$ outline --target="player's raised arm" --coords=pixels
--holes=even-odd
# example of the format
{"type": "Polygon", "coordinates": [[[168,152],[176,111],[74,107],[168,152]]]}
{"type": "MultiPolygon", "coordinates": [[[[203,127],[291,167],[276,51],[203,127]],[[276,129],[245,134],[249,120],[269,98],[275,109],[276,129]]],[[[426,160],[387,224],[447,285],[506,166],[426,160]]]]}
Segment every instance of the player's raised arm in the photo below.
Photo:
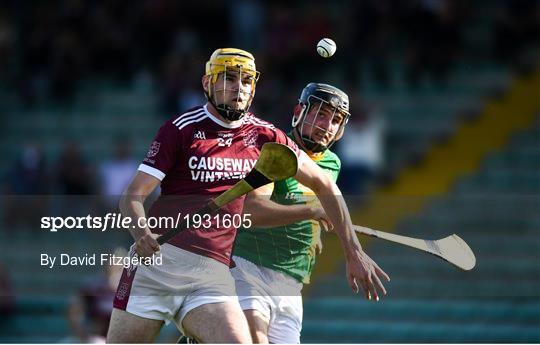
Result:
{"type": "Polygon", "coordinates": [[[339,237],[341,242],[343,251],[345,255],[347,267],[347,277],[352,290],[358,292],[358,284],[361,285],[368,299],[372,296],[377,300],[379,299],[378,290],[385,294],[386,292],[380,278],[383,277],[389,280],[388,275],[363,251],[359,242],[354,232],[348,209],[340,190],[334,182],[310,159],[299,159],[302,163],[295,178],[301,183],[313,190],[319,198],[327,214],[334,226],[334,230],[339,237]]]}
{"type": "Polygon", "coordinates": [[[273,189],[273,184],[268,184],[249,193],[246,198],[244,205],[244,214],[249,214],[253,227],[276,227],[291,224],[299,221],[311,219],[319,221],[324,228],[328,230],[332,228],[328,218],[325,212],[321,207],[314,205],[283,205],[275,202],[270,199],[273,189]]]}

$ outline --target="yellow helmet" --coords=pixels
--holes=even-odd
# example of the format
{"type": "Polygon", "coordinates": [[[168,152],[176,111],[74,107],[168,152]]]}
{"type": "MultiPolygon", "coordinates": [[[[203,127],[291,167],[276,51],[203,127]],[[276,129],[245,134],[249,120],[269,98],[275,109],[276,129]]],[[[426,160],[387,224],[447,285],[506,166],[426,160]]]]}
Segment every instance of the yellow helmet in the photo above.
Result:
{"type": "MultiPolygon", "coordinates": [[[[214,51],[209,60],[206,64],[205,73],[209,78],[210,83],[208,89],[207,98],[223,117],[232,121],[240,119],[248,110],[254,95],[257,81],[259,77],[259,73],[256,69],[255,60],[252,54],[243,50],[235,48],[221,48],[214,51]],[[243,75],[251,76],[251,92],[247,103],[244,109],[235,109],[223,104],[217,104],[216,100],[211,97],[215,95],[215,86],[220,72],[226,74],[229,72],[239,73],[239,80],[243,80],[243,75]]],[[[224,84],[222,91],[226,90],[224,84]]]]}

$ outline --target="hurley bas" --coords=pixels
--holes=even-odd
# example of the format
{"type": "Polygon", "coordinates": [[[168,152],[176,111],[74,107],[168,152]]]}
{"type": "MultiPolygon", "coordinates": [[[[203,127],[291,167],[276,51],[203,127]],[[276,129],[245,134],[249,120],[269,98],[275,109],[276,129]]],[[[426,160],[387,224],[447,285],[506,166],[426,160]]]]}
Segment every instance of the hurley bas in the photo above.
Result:
{"type": "Polygon", "coordinates": [[[57,263],[61,266],[80,266],[113,265],[123,266],[125,268],[141,265],[162,265],[162,255],[158,254],[151,257],[145,257],[141,258],[135,255],[133,256],[118,256],[108,253],[103,253],[98,256],[96,253],[92,254],[86,254],[82,256],[74,256],[64,253],[56,256],[52,256],[42,252],[40,260],[41,266],[45,266],[48,268],[53,268],[57,263]]]}

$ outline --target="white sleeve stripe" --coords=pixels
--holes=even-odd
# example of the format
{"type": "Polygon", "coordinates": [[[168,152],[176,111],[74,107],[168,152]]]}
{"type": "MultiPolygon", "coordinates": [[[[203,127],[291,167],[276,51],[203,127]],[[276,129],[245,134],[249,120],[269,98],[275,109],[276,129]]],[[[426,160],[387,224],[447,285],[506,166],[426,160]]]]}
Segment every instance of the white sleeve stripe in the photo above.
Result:
{"type": "Polygon", "coordinates": [[[188,112],[182,114],[177,117],[172,123],[174,124],[184,117],[188,115],[190,115],[199,111],[201,109],[195,109],[195,110],[188,112]]]}
{"type": "Polygon", "coordinates": [[[138,170],[148,174],[155,177],[161,181],[162,181],[165,176],[165,173],[155,168],[149,166],[145,164],[140,164],[138,170]]]}
{"type": "Polygon", "coordinates": [[[173,124],[179,127],[182,123],[188,120],[199,117],[204,115],[206,114],[202,111],[201,111],[194,114],[187,115],[182,117],[174,121],[173,124]]]}
{"type": "Polygon", "coordinates": [[[200,108],[197,108],[199,109],[196,109],[192,111],[181,114],[180,116],[173,121],[173,125],[174,124],[186,116],[193,114],[202,110],[204,109],[200,108]]]}
{"type": "Polygon", "coordinates": [[[203,112],[197,112],[197,113],[187,116],[182,117],[180,120],[175,123],[174,124],[178,127],[180,127],[182,123],[183,123],[190,120],[190,119],[197,118],[203,116],[205,116],[205,113],[203,112]]]}
{"type": "Polygon", "coordinates": [[[249,119],[248,122],[248,123],[252,124],[256,126],[260,126],[265,127],[271,129],[275,129],[275,126],[271,124],[263,123],[254,121],[253,119],[249,119]]]}
{"type": "Polygon", "coordinates": [[[192,123],[200,122],[207,118],[208,116],[206,115],[200,118],[193,119],[189,121],[185,122],[183,122],[181,126],[178,127],[180,130],[187,126],[188,125],[192,123]]]}

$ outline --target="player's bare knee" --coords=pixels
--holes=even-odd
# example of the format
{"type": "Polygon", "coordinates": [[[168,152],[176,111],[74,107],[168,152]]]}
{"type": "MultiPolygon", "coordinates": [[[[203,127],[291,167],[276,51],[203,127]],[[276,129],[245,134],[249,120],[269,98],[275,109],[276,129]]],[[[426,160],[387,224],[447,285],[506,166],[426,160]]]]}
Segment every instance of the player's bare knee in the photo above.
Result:
{"type": "Polygon", "coordinates": [[[194,309],[187,313],[182,322],[182,326],[186,332],[200,342],[207,343],[219,342],[220,343],[253,343],[249,331],[248,324],[239,306],[232,303],[213,303],[203,305],[194,309]],[[210,324],[214,326],[211,329],[207,326],[210,324]]]}
{"type": "Polygon", "coordinates": [[[146,343],[153,342],[160,330],[163,324],[163,321],[147,319],[140,317],[119,309],[114,308],[111,317],[107,337],[107,343],[135,343],[139,342],[146,343]]]}

